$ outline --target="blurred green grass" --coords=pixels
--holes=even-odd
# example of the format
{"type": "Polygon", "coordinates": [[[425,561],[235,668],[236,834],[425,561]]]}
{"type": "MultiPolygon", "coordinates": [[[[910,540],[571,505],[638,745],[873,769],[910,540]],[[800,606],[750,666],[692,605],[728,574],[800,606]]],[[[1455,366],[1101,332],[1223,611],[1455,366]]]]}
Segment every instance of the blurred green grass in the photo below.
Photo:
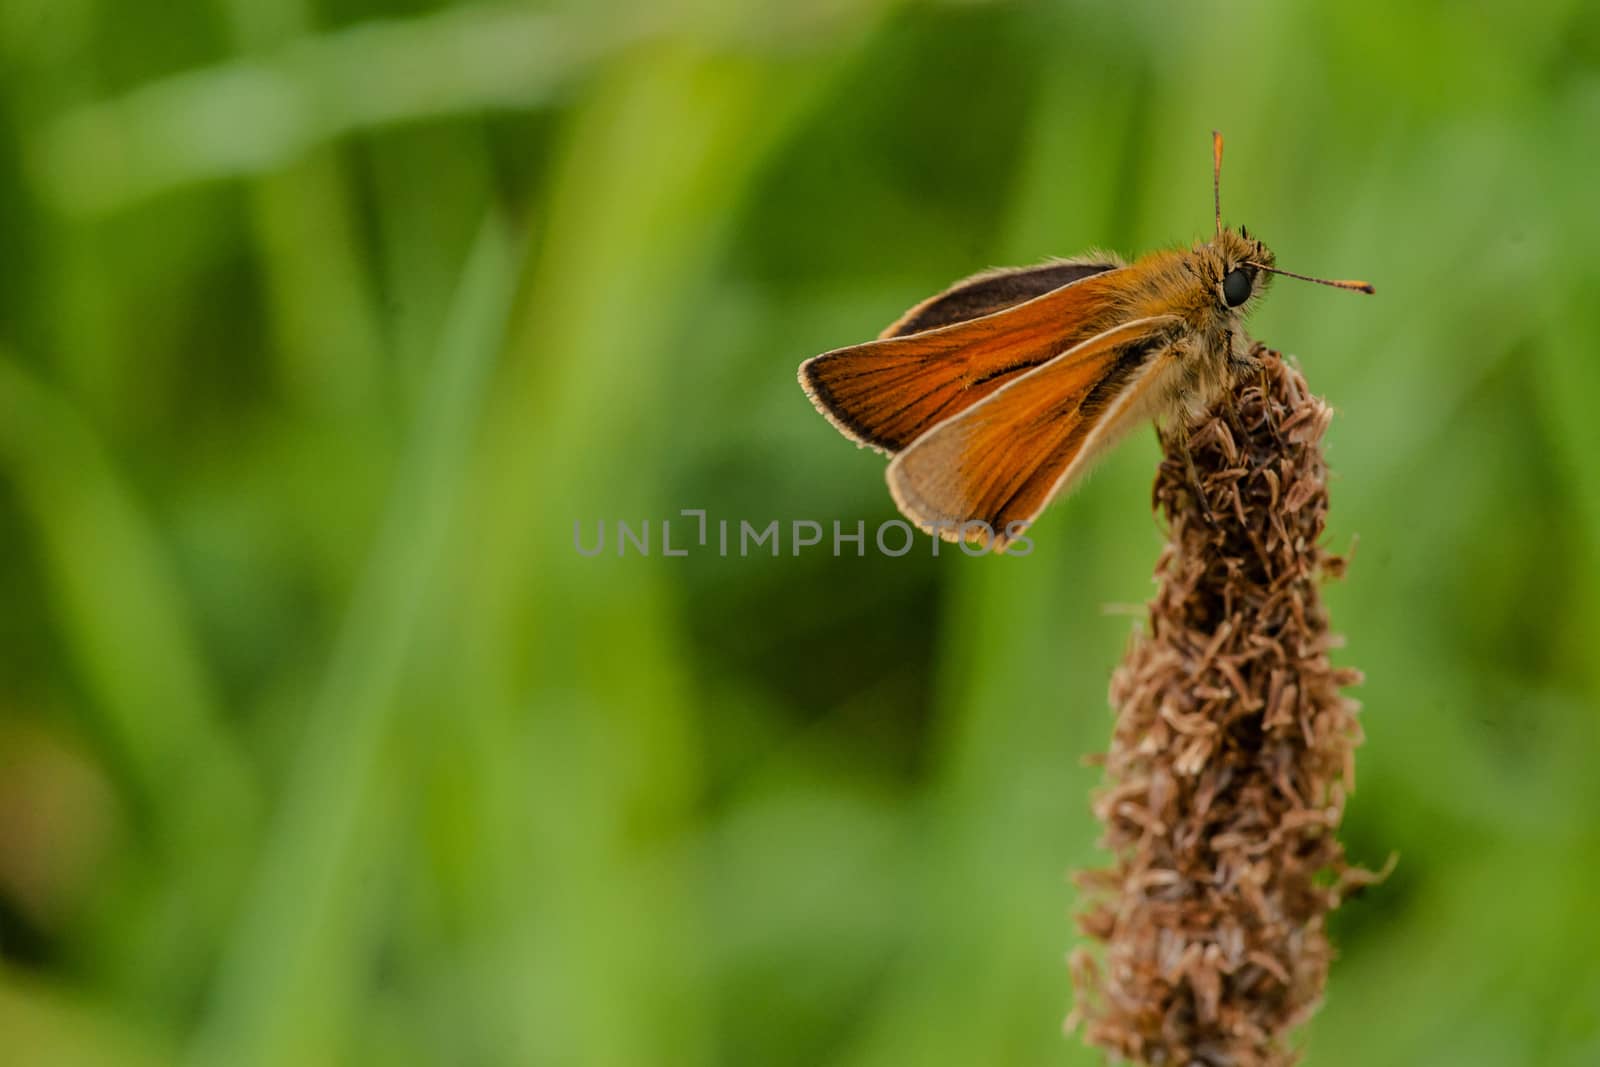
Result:
{"type": "Polygon", "coordinates": [[[1129,254],[1203,235],[1209,223],[1207,131],[1228,134],[1223,213],[1266,237],[1287,267],[1374,280],[1372,301],[1283,282],[1252,325],[1333,401],[1334,546],[1359,542],[1351,577],[1328,594],[1363,686],[1368,734],[1345,833],[1357,859],[1401,867],[1337,918],[1341,953],[1306,1063],[1579,1065],[1600,1061],[1600,927],[1591,905],[1600,809],[1600,494],[1593,142],[1600,120],[1600,19],[1582,3],[1124,6],[1053,3],[673,3],[178,2],[154,8],[0,0],[0,469],[0,1029],[14,1063],[899,1064],[1098,1063],[1057,1027],[1068,1006],[1069,869],[1095,861],[1084,755],[1109,736],[1104,687],[1131,625],[1161,540],[1146,503],[1154,443],[1140,434],[1038,525],[1030,558],[764,556],[578,557],[571,524],[662,519],[692,507],[732,521],[889,519],[879,459],[841,442],[793,384],[801,358],[872,334],[918,298],[977,268],[1106,246],[1129,254]]]}

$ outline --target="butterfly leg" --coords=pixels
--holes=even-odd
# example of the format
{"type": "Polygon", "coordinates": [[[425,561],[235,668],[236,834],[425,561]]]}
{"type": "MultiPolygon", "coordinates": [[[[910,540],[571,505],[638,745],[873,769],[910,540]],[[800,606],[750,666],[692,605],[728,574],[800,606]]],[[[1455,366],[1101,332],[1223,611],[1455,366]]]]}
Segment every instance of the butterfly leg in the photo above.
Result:
{"type": "MultiPolygon", "coordinates": [[[[1230,365],[1234,374],[1233,383],[1228,392],[1226,403],[1232,426],[1243,429],[1243,418],[1238,406],[1238,399],[1235,387],[1244,383],[1247,377],[1254,377],[1256,385],[1264,398],[1270,391],[1266,368],[1266,359],[1270,357],[1272,351],[1261,341],[1252,341],[1248,350],[1243,354],[1232,352],[1230,335],[1230,365]]],[[[1271,426],[1271,411],[1264,408],[1264,417],[1275,434],[1277,429],[1271,426]]]]}
{"type": "Polygon", "coordinates": [[[1276,439],[1278,432],[1273,420],[1272,406],[1266,399],[1271,396],[1271,387],[1267,372],[1266,360],[1272,355],[1272,351],[1263,343],[1258,341],[1253,344],[1249,354],[1250,359],[1253,364],[1257,379],[1257,385],[1263,399],[1263,418],[1276,439]]]}
{"type": "Polygon", "coordinates": [[[1174,423],[1172,442],[1177,450],[1181,453],[1185,463],[1191,494],[1206,525],[1213,530],[1217,529],[1217,523],[1197,471],[1189,444],[1189,429],[1187,424],[1180,420],[1174,423]]]}
{"type": "Polygon", "coordinates": [[[1240,430],[1243,426],[1241,414],[1238,407],[1238,387],[1253,368],[1251,360],[1247,356],[1241,357],[1232,347],[1233,335],[1230,330],[1226,339],[1227,350],[1230,355],[1229,363],[1231,372],[1223,390],[1222,403],[1229,427],[1240,430]]]}

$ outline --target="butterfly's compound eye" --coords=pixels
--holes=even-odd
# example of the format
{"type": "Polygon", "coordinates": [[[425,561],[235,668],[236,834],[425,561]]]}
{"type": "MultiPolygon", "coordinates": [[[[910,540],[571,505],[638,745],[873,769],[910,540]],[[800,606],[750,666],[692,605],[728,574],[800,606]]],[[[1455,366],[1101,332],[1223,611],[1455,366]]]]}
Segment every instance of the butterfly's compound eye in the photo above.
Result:
{"type": "Polygon", "coordinates": [[[1223,297],[1228,307],[1237,307],[1244,303],[1250,296],[1252,288],[1251,272],[1243,268],[1235,268],[1226,275],[1223,282],[1223,297]]]}

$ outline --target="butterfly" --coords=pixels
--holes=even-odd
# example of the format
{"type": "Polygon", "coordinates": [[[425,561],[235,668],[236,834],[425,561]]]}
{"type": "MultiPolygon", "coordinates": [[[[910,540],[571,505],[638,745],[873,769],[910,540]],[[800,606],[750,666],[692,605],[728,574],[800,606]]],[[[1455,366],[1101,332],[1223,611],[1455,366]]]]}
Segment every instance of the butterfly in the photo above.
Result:
{"type": "Polygon", "coordinates": [[[893,457],[885,476],[898,509],[919,528],[951,541],[977,541],[999,551],[1022,534],[1052,500],[1073,485],[1106,450],[1137,424],[1152,418],[1179,433],[1259,362],[1242,324],[1275,274],[1371,294],[1375,288],[1367,282],[1315,278],[1276,268],[1273,252],[1244,228],[1224,228],[1220,208],[1221,134],[1213,131],[1214,238],[1191,247],[1153,252],[1130,264],[1103,251],[1028,267],[991,270],[969,277],[910,309],[875,340],[825,353],[801,363],[797,377],[810,400],[846,437],[893,457]]]}

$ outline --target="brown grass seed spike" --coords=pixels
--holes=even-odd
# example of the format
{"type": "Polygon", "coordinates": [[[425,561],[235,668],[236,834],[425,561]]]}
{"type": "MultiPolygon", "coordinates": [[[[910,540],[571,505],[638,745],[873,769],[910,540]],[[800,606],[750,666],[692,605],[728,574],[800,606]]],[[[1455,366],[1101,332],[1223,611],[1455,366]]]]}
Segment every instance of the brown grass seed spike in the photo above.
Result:
{"type": "Polygon", "coordinates": [[[1244,379],[1195,425],[1188,438],[1193,474],[1178,442],[1166,437],[1153,503],[1168,521],[1169,539],[1156,567],[1158,592],[1149,606],[1147,633],[1137,634],[1109,689],[1117,720],[1095,809],[1113,865],[1077,876],[1090,901],[1079,925],[1104,951],[1072,955],[1077,1004],[1068,1022],[1091,1044],[1141,1065],[1279,1067],[1298,1059],[1287,1037],[1320,1003],[1331,957],[1324,919],[1349,891],[1381,877],[1348,865],[1335,833],[1353,784],[1353,752],[1362,739],[1356,704],[1340,691],[1361,681],[1359,672],[1330,665],[1331,634],[1318,583],[1343,574],[1344,560],[1321,550],[1328,500],[1321,440],[1332,414],[1294,367],[1258,345],[1263,371],[1244,379]]]}

